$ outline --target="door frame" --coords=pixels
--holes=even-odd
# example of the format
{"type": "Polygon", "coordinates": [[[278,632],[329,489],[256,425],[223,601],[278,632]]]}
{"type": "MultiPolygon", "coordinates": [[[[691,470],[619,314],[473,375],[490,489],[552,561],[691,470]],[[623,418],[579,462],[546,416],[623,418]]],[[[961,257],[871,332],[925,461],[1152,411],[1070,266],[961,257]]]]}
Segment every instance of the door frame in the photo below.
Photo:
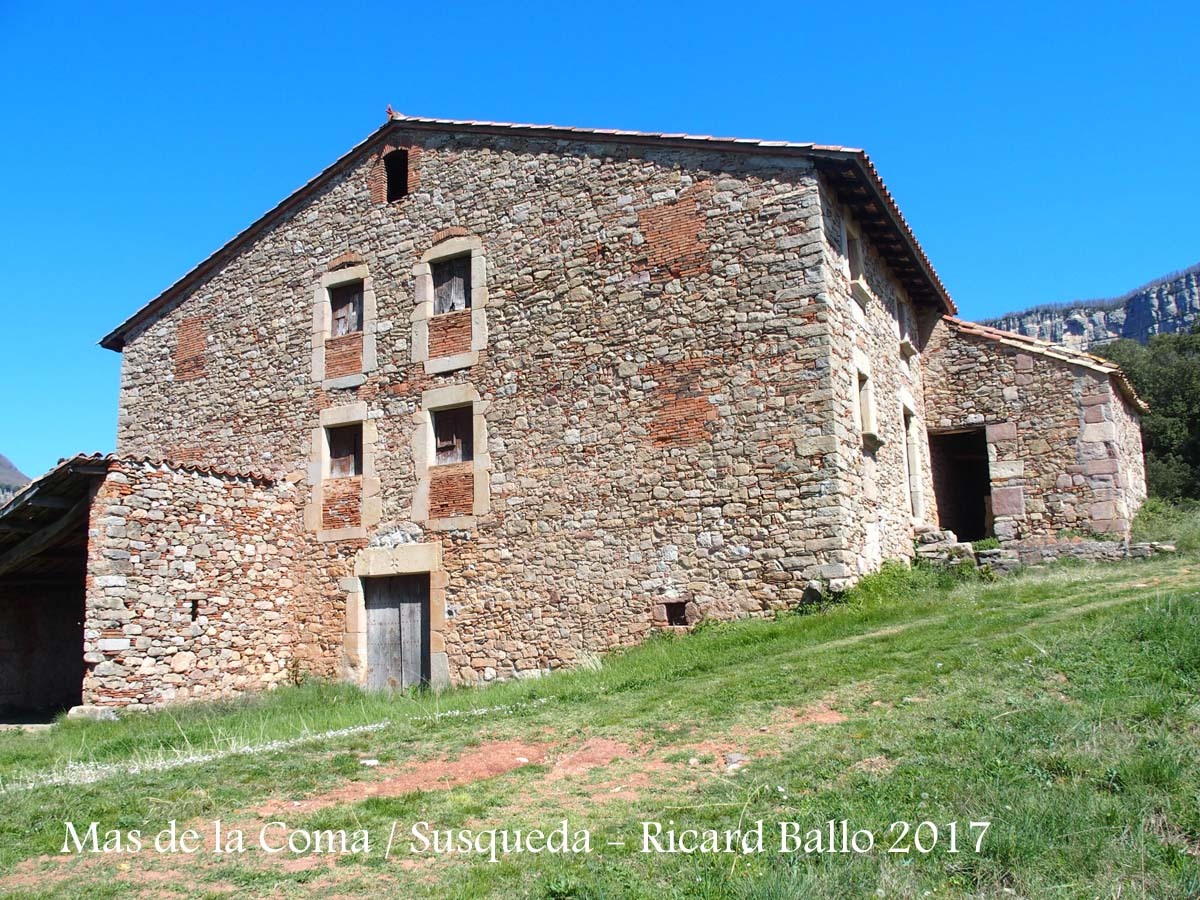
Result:
{"type": "Polygon", "coordinates": [[[346,595],[346,607],[343,660],[344,678],[360,685],[366,685],[368,637],[363,579],[396,575],[429,574],[429,684],[432,689],[440,690],[450,686],[450,675],[445,643],[445,611],[448,577],[443,567],[441,542],[429,542],[402,545],[394,548],[364,548],[355,555],[353,576],[342,580],[340,586],[346,595]]]}
{"type": "Polygon", "coordinates": [[[376,576],[361,579],[367,616],[367,632],[366,683],[373,689],[390,687],[404,689],[429,684],[431,673],[429,613],[429,575],[424,572],[415,574],[376,576]],[[388,647],[392,640],[396,641],[394,647],[388,647]],[[414,681],[405,680],[414,677],[414,681]]]}

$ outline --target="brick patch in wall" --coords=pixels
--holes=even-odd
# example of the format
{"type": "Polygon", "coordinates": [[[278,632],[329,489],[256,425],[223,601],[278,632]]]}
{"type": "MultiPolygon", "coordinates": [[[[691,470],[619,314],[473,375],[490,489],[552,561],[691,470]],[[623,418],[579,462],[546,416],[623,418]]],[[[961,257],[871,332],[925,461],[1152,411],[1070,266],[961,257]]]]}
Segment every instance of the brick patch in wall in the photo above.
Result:
{"type": "Polygon", "coordinates": [[[204,461],[204,451],[201,442],[193,444],[180,444],[169,447],[166,458],[179,463],[195,463],[204,461]]]}
{"type": "Polygon", "coordinates": [[[177,340],[174,357],[175,376],[176,380],[188,380],[202,378],[205,374],[205,366],[204,353],[206,344],[208,315],[181,318],[177,331],[177,340]]]}
{"type": "Polygon", "coordinates": [[[434,359],[465,353],[471,351],[472,335],[472,327],[471,310],[468,309],[436,315],[428,321],[429,358],[434,359]]]}
{"type": "Polygon", "coordinates": [[[328,263],[327,270],[331,272],[344,268],[364,264],[365,260],[360,253],[350,250],[340,254],[328,263]]]}
{"type": "Polygon", "coordinates": [[[361,526],[361,509],[362,489],[361,476],[329,479],[323,483],[322,527],[329,530],[361,526]]]}
{"type": "Polygon", "coordinates": [[[706,186],[704,182],[684,190],[675,203],[652,207],[638,213],[639,228],[644,238],[647,263],[659,276],[682,277],[702,274],[706,269],[709,244],[701,237],[704,227],[704,218],[698,207],[697,198],[706,186]]]}
{"type": "Polygon", "coordinates": [[[389,143],[380,150],[367,175],[368,190],[372,203],[384,205],[387,201],[387,177],[383,158],[392,151],[398,149],[405,149],[408,153],[407,193],[412,194],[419,188],[421,148],[407,144],[395,144],[389,143]]]}
{"type": "Polygon", "coordinates": [[[451,237],[460,237],[469,235],[468,230],[462,226],[449,226],[439,230],[434,233],[432,241],[435,245],[451,237]]]}
{"type": "Polygon", "coordinates": [[[685,447],[701,443],[709,437],[707,423],[717,418],[716,408],[702,390],[703,368],[710,363],[708,359],[691,359],[651,366],[646,371],[647,378],[659,383],[654,393],[654,417],[647,427],[654,446],[666,448],[685,447]]]}
{"type": "Polygon", "coordinates": [[[474,478],[473,463],[466,462],[436,467],[430,470],[429,513],[431,518],[441,518],[471,515],[474,507],[474,478]]]}
{"type": "Polygon", "coordinates": [[[363,368],[362,360],[363,354],[363,332],[354,332],[338,337],[328,339],[325,343],[325,377],[332,378],[362,373],[363,368]]]}

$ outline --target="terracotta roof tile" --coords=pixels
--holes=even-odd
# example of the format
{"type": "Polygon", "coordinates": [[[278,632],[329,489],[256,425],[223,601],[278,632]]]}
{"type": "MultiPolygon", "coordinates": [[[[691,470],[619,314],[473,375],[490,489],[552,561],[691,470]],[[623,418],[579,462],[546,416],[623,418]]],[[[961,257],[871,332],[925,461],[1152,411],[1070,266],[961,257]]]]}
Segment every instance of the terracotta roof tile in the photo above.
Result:
{"type": "Polygon", "coordinates": [[[1031,337],[960,319],[953,316],[945,316],[944,321],[959,332],[989,340],[1074,365],[1078,365],[1109,376],[1129,402],[1141,413],[1149,412],[1149,405],[1140,398],[1122,369],[1114,363],[1103,358],[1031,337]]]}

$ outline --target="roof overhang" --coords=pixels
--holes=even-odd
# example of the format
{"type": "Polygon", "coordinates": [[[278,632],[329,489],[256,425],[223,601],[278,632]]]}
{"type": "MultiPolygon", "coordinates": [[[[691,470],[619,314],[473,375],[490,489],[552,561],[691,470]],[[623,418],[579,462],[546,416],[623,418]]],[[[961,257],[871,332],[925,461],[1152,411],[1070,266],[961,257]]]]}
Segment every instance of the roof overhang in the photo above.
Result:
{"type": "Polygon", "coordinates": [[[664,133],[412,117],[392,113],[385,124],[268,212],[101,339],[100,346],[120,352],[130,335],[216,272],[263,233],[298,211],[311,197],[365,155],[380,146],[394,132],[428,132],[507,136],[587,143],[600,143],[785,157],[802,157],[811,160],[842,201],[853,211],[863,230],[896,273],[914,303],[935,305],[942,312],[954,314],[955,305],[867,154],[859,149],[830,145],[664,133]]]}

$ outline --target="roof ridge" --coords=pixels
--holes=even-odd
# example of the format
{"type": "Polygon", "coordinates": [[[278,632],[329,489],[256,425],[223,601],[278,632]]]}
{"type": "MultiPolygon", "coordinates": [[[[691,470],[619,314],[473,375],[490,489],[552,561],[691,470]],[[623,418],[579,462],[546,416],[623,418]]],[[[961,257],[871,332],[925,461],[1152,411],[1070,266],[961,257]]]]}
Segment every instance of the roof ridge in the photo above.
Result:
{"type": "Polygon", "coordinates": [[[387,121],[450,126],[499,128],[518,130],[535,130],[584,135],[603,135],[617,137],[642,137],[646,138],[744,144],[769,148],[809,149],[859,154],[865,152],[860,148],[839,145],[729,136],[702,135],[685,132],[658,132],[629,129],[597,128],[561,125],[444,118],[406,115],[392,110],[387,121]]]}

